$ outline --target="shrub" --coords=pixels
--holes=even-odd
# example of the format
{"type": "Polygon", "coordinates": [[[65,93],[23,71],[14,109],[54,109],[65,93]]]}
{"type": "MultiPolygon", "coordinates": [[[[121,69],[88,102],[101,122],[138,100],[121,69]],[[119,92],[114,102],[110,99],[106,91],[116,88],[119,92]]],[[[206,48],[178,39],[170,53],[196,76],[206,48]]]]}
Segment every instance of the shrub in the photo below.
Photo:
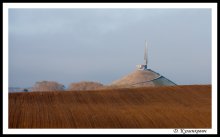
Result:
{"type": "Polygon", "coordinates": [[[23,89],[24,92],[28,92],[28,89],[24,88],[26,89],[23,89]]]}
{"type": "Polygon", "coordinates": [[[32,89],[32,91],[60,91],[64,90],[64,85],[61,84],[53,81],[42,81],[40,82],[36,82],[32,89]]]}
{"type": "Polygon", "coordinates": [[[85,81],[81,81],[83,82],[72,83],[69,85],[68,90],[93,90],[97,89],[104,86],[102,85],[104,84],[102,84],[98,82],[93,82],[85,81]]]}

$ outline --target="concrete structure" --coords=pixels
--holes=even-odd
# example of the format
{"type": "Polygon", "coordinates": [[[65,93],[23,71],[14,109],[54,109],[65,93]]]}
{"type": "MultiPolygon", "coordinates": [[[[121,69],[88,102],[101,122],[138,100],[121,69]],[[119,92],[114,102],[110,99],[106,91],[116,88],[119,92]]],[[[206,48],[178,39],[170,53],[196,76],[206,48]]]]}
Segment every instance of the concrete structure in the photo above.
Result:
{"type": "Polygon", "coordinates": [[[134,87],[151,86],[151,87],[158,86],[172,86],[176,85],[176,84],[158,73],[152,70],[147,68],[148,61],[148,57],[147,52],[148,52],[147,47],[147,43],[145,40],[145,49],[144,56],[145,64],[141,65],[136,65],[137,68],[138,69],[133,72],[125,76],[120,79],[113,82],[112,83],[111,85],[114,86],[130,87],[134,87]]]}
{"type": "Polygon", "coordinates": [[[144,56],[145,64],[143,65],[136,65],[137,68],[141,70],[146,70],[147,68],[148,60],[148,56],[147,52],[148,54],[147,46],[147,42],[145,39],[145,45],[144,56]]]}

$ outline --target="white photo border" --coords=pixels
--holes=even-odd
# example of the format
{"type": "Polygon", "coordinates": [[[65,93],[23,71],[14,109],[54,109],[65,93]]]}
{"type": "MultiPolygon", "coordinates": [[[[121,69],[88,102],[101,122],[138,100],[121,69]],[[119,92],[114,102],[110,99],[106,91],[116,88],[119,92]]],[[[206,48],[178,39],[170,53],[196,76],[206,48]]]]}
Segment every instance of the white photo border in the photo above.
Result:
{"type": "Polygon", "coordinates": [[[201,134],[217,134],[217,3],[3,3],[3,134],[184,134],[183,131],[194,130],[201,134]],[[148,129],[144,128],[140,129],[9,129],[8,126],[8,15],[8,10],[11,8],[69,8],[184,8],[188,9],[191,8],[206,8],[211,9],[212,13],[212,45],[212,99],[212,128],[204,129],[148,129]],[[202,130],[207,132],[198,132],[202,130]]]}

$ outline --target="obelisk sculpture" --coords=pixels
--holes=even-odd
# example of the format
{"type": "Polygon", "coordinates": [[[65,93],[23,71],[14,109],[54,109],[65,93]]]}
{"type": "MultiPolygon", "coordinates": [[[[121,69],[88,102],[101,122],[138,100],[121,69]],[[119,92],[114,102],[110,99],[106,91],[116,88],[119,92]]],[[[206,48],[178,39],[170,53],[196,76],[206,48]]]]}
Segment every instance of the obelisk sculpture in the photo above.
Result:
{"type": "Polygon", "coordinates": [[[147,47],[147,41],[145,39],[145,49],[144,56],[145,64],[144,69],[147,69],[148,60],[147,47]]]}
{"type": "Polygon", "coordinates": [[[147,70],[148,58],[148,51],[147,46],[147,42],[145,39],[145,46],[144,55],[144,59],[145,61],[143,65],[136,65],[137,69],[142,70],[147,70]]]}

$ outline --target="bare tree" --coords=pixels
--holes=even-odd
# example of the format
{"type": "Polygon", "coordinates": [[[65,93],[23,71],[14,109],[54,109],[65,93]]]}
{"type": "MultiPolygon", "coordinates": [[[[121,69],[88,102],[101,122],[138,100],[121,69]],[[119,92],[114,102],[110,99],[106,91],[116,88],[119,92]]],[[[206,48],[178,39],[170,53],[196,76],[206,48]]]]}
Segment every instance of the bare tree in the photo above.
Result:
{"type": "Polygon", "coordinates": [[[104,86],[102,85],[104,84],[102,84],[98,82],[91,82],[87,81],[84,81],[76,83],[71,83],[68,88],[68,90],[93,90],[97,89],[104,86]]]}
{"type": "Polygon", "coordinates": [[[32,91],[63,91],[64,89],[64,85],[61,84],[53,81],[42,81],[40,82],[36,82],[32,89],[32,91]]]}

